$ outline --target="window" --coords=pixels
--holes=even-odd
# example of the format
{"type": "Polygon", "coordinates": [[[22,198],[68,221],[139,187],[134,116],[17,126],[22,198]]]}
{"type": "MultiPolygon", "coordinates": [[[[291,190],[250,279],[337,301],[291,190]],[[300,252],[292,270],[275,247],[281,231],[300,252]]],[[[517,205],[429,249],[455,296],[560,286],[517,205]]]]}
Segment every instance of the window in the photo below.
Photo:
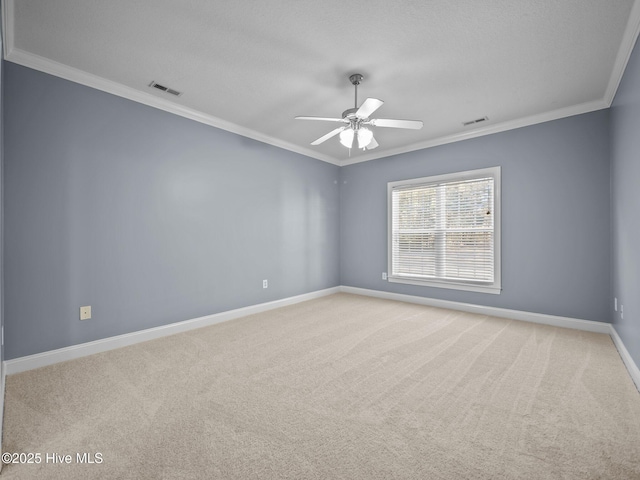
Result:
{"type": "Polygon", "coordinates": [[[389,281],[498,294],[501,288],[500,277],[500,166],[486,169],[388,183],[389,247],[389,281]]]}

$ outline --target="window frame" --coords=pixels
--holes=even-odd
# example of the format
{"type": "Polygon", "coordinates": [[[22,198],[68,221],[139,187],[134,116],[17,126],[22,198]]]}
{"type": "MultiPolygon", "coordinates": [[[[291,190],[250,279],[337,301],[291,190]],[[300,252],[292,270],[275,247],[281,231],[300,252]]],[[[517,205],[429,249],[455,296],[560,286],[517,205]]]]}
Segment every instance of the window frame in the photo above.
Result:
{"type": "Polygon", "coordinates": [[[493,294],[501,294],[501,166],[486,168],[411,179],[398,181],[388,182],[387,187],[387,238],[388,274],[387,278],[388,282],[451,289],[493,294]],[[493,196],[494,204],[493,208],[494,218],[493,236],[494,242],[494,277],[493,282],[467,281],[451,280],[443,278],[422,278],[407,276],[399,276],[393,275],[393,205],[392,195],[394,188],[398,188],[414,186],[425,186],[444,183],[464,181],[488,177],[492,177],[494,181],[493,190],[493,196]]]}

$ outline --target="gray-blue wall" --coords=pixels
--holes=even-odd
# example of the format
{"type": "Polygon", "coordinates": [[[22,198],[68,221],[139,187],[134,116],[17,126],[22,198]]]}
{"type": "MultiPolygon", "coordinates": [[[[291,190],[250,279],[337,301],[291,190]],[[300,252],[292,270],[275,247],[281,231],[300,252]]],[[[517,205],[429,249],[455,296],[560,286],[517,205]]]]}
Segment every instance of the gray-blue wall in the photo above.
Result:
{"type": "Polygon", "coordinates": [[[614,288],[627,308],[625,320],[615,319],[619,332],[638,363],[638,322],[632,292],[638,291],[638,254],[621,227],[625,224],[637,241],[638,193],[626,185],[638,180],[638,163],[633,161],[637,141],[632,129],[640,120],[637,59],[633,58],[611,114],[607,110],[340,168],[10,63],[4,63],[5,330],[8,359],[339,285],[346,285],[513,309],[611,322],[611,210],[614,214],[614,288]],[[386,184],[390,181],[486,167],[502,166],[502,294],[495,295],[386,283],[380,277],[387,268],[386,184]],[[78,321],[80,305],[93,305],[93,320],[78,321]],[[608,187],[612,174],[614,183],[613,204],[608,187]],[[270,284],[265,291],[260,284],[266,277],[270,284]]]}
{"type": "Polygon", "coordinates": [[[610,241],[609,151],[608,110],[605,110],[396,156],[348,166],[341,169],[341,284],[351,286],[484,305],[600,321],[609,321],[610,241]],[[387,269],[387,182],[494,166],[502,166],[502,293],[498,295],[389,283],[380,278],[387,269]]]}
{"type": "MultiPolygon", "coordinates": [[[[0,23],[0,332],[4,325],[4,266],[3,262],[4,224],[3,216],[4,212],[3,204],[4,194],[3,190],[4,146],[4,56],[2,26],[1,20],[0,23]]],[[[3,406],[3,398],[0,398],[0,438],[1,440],[3,406]]],[[[4,362],[4,343],[0,341],[0,362],[4,362]]],[[[0,0],[0,9],[3,3],[0,0]]],[[[0,365],[0,371],[4,371],[0,365]]],[[[2,16],[0,13],[0,21],[2,16]]]]}
{"type": "MultiPolygon", "coordinates": [[[[4,56],[2,26],[2,15],[0,12],[0,332],[4,327],[4,276],[3,253],[4,230],[3,223],[3,197],[4,199],[3,187],[4,125],[4,98],[4,56]]],[[[5,378],[4,361],[5,357],[4,346],[4,337],[0,343],[0,383],[2,387],[0,390],[0,445],[2,440],[3,430],[4,398],[4,386],[5,378]]],[[[0,0],[0,10],[3,4],[0,0]]]]}
{"type": "Polygon", "coordinates": [[[6,358],[13,358],[291,296],[339,285],[338,244],[338,167],[198,123],[11,63],[5,63],[5,160],[5,314],[6,358]],[[92,305],[92,320],[79,321],[79,306],[92,305]],[[269,289],[262,289],[262,279],[269,279],[269,289]]]}
{"type": "Polygon", "coordinates": [[[616,313],[611,302],[609,308],[615,328],[636,364],[640,366],[640,48],[637,44],[628,64],[611,109],[611,180],[612,202],[612,292],[624,309],[624,319],[619,308],[616,313]]]}

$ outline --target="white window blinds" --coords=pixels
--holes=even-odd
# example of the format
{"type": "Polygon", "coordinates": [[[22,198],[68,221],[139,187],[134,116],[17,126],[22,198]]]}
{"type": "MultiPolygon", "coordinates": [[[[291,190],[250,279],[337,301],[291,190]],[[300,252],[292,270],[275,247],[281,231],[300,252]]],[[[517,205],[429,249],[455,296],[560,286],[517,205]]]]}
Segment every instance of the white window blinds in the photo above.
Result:
{"type": "Polygon", "coordinates": [[[410,183],[394,182],[390,189],[391,225],[390,246],[391,262],[390,279],[429,280],[461,284],[482,285],[494,285],[496,281],[496,240],[495,175],[485,175],[470,179],[467,171],[458,177],[451,175],[414,180],[410,183]],[[442,178],[434,182],[432,178],[442,178]]]}

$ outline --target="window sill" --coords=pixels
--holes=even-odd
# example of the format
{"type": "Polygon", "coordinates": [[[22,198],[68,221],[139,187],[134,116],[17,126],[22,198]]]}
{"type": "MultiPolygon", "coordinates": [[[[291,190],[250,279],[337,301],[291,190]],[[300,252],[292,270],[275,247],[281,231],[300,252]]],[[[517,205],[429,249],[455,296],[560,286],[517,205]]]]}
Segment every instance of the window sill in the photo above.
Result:
{"type": "Polygon", "coordinates": [[[392,276],[388,276],[388,281],[394,283],[399,283],[413,285],[441,288],[460,290],[483,293],[494,294],[501,294],[501,285],[481,285],[471,284],[432,280],[422,280],[422,279],[392,276]]]}

